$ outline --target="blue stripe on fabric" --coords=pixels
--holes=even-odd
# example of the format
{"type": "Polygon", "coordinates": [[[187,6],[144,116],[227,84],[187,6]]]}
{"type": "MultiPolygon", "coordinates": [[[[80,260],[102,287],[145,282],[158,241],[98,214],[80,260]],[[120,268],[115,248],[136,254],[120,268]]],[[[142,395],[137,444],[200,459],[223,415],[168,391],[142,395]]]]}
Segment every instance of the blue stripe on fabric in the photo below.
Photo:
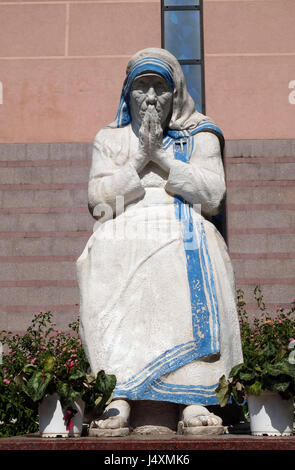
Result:
{"type": "MultiPolygon", "coordinates": [[[[218,308],[218,304],[217,299],[214,282],[213,271],[210,256],[208,250],[207,242],[205,232],[203,227],[202,234],[202,248],[200,251],[202,259],[203,266],[207,267],[206,266],[205,256],[206,254],[207,263],[209,268],[208,272],[206,268],[204,271],[208,292],[209,292],[211,305],[213,309],[213,333],[216,343],[216,347],[219,348],[220,342],[219,321],[218,308]]],[[[204,223],[201,220],[202,228],[204,223]]]]}
{"type": "Polygon", "coordinates": [[[198,359],[198,353],[201,351],[202,345],[199,340],[199,344],[196,344],[193,350],[189,351],[181,356],[175,357],[173,360],[165,361],[161,367],[151,372],[149,376],[147,376],[145,380],[139,384],[129,389],[125,386],[118,383],[114,391],[114,397],[122,397],[122,396],[137,400],[144,399],[143,397],[155,380],[164,375],[178,369],[194,360],[198,359]]]}
{"type": "MultiPolygon", "coordinates": [[[[212,269],[209,281],[208,275],[202,254],[203,248],[206,248],[207,260],[209,256],[203,224],[197,223],[196,228],[198,232],[198,236],[196,235],[189,205],[184,202],[182,198],[176,195],[174,199],[176,218],[182,222],[182,228],[187,267],[187,272],[190,291],[192,311],[192,323],[194,339],[201,338],[202,346],[202,351],[206,351],[205,355],[219,352],[219,332],[216,332],[217,325],[215,320],[219,313],[215,310],[217,306],[212,295],[211,289],[215,291],[212,269]],[[213,319],[213,336],[210,330],[210,314],[209,307],[213,310],[212,321],[213,319]],[[210,299],[209,306],[205,293],[205,287],[210,299]]],[[[178,152],[175,145],[174,158],[187,164],[187,147],[186,145],[183,152],[178,152]]]]}
{"type": "Polygon", "coordinates": [[[129,386],[134,385],[138,382],[142,381],[144,377],[149,375],[152,371],[163,365],[167,361],[171,362],[175,360],[180,354],[188,350],[193,350],[195,343],[194,341],[190,341],[177,346],[176,346],[162,354],[154,360],[149,363],[146,367],[142,369],[136,374],[126,381],[122,382],[118,382],[118,385],[126,387],[131,387],[129,386]]]}
{"type": "Polygon", "coordinates": [[[114,392],[115,396],[128,393],[129,394],[136,394],[136,396],[140,396],[150,386],[153,381],[166,374],[178,369],[188,363],[206,355],[208,350],[204,349],[204,344],[198,336],[195,341],[192,341],[183,345],[175,347],[160,356],[161,360],[158,358],[137,374],[127,381],[123,382],[118,382],[114,392]]]}
{"type": "Polygon", "coordinates": [[[218,385],[217,383],[211,386],[206,387],[204,386],[184,386],[165,383],[160,380],[155,380],[142,396],[138,398],[133,394],[123,392],[118,395],[122,398],[136,399],[149,400],[165,401],[187,405],[191,404],[212,405],[218,404],[218,400],[216,395],[215,390],[218,385]]]}

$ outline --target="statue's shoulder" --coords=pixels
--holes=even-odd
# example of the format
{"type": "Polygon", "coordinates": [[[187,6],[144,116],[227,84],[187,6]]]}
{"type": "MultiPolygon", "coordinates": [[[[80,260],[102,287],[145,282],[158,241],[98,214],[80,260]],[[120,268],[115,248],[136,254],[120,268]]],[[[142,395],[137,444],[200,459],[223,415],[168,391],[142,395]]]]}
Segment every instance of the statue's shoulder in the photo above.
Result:
{"type": "Polygon", "coordinates": [[[113,127],[109,126],[105,126],[105,127],[99,130],[95,137],[94,142],[96,144],[108,144],[110,145],[115,142],[122,139],[128,132],[128,126],[120,128],[113,127]]]}
{"type": "Polygon", "coordinates": [[[194,140],[198,145],[202,144],[220,148],[220,149],[223,154],[224,145],[225,143],[224,136],[220,128],[212,121],[204,120],[198,125],[192,133],[192,136],[194,140]]]}

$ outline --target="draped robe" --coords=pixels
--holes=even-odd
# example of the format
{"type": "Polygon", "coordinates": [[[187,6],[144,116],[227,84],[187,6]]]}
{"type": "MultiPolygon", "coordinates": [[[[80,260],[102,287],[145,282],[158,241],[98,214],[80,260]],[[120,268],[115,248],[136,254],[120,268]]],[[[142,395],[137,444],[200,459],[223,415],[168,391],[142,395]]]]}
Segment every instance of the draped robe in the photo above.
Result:
{"type": "Polygon", "coordinates": [[[211,123],[202,121],[193,133],[183,132],[174,138],[166,136],[163,141],[164,152],[176,160],[168,174],[151,161],[139,175],[132,165],[131,153],[139,144],[130,124],[118,128],[108,127],[101,130],[95,138],[89,185],[89,206],[91,210],[98,204],[106,204],[116,211],[116,196],[124,196],[125,210],[116,212],[113,217],[98,224],[76,264],[80,292],[80,334],[94,374],[101,369],[116,375],[117,383],[114,396],[134,400],[155,400],[186,404],[212,405],[218,403],[215,390],[219,378],[242,360],[239,326],[236,309],[234,275],[226,244],[218,231],[210,221],[211,216],[217,214],[225,194],[225,183],[220,144],[222,138],[211,123]]]}

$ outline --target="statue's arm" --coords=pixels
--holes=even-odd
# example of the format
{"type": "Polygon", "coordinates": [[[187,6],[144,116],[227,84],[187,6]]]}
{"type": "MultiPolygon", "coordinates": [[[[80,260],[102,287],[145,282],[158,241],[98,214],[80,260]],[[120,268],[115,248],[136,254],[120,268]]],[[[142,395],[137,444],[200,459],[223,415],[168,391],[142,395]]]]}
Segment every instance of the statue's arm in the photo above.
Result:
{"type": "Polygon", "coordinates": [[[213,133],[207,132],[202,132],[194,136],[194,149],[189,164],[176,160],[174,162],[170,169],[169,177],[166,185],[166,189],[169,193],[176,194],[184,198],[188,202],[192,204],[200,204],[202,212],[208,215],[214,215],[219,212],[220,204],[225,195],[226,190],[225,181],[224,170],[222,162],[219,139],[213,133]]]}
{"type": "Polygon", "coordinates": [[[145,192],[135,167],[131,163],[127,162],[123,165],[118,165],[112,157],[111,152],[111,146],[108,146],[105,141],[100,140],[99,136],[95,139],[88,188],[88,208],[93,215],[94,208],[99,204],[108,205],[114,210],[116,205],[116,196],[124,196],[124,203],[128,204],[142,196],[145,192]]]}

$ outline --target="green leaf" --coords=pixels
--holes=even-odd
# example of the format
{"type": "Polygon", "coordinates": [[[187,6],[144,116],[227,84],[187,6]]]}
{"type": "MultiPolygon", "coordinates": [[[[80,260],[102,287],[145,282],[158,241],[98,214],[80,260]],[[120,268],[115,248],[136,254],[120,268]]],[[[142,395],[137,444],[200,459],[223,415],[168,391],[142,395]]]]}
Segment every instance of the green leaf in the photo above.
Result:
{"type": "Polygon", "coordinates": [[[112,393],[107,401],[106,400],[105,406],[107,406],[112,402],[113,398],[113,393],[112,393]]]}
{"type": "Polygon", "coordinates": [[[280,371],[280,373],[288,375],[294,379],[295,379],[295,365],[290,363],[288,360],[282,360],[276,364],[276,368],[280,371]]]}
{"type": "Polygon", "coordinates": [[[109,375],[107,374],[102,370],[97,374],[95,388],[97,392],[99,392],[103,394],[107,394],[107,395],[111,394],[116,385],[116,379],[115,375],[109,375]]]}
{"type": "Polygon", "coordinates": [[[94,405],[98,407],[101,403],[103,399],[103,396],[101,395],[97,397],[94,403],[96,404],[94,405]]]}
{"type": "Polygon", "coordinates": [[[76,380],[80,378],[85,377],[86,373],[80,370],[78,370],[76,371],[72,374],[69,376],[69,380],[76,380]]]}
{"type": "Polygon", "coordinates": [[[33,373],[34,369],[35,371],[37,367],[37,365],[33,364],[26,364],[23,368],[23,372],[26,373],[33,373]]]}
{"type": "Polygon", "coordinates": [[[257,396],[261,394],[262,390],[262,386],[261,382],[257,381],[256,380],[253,384],[249,385],[248,384],[246,388],[248,393],[248,394],[255,395],[257,396]]]}
{"type": "Polygon", "coordinates": [[[277,391],[280,392],[285,392],[288,388],[290,384],[290,381],[286,381],[284,382],[280,382],[274,383],[272,388],[277,391]]]}
{"type": "Polygon", "coordinates": [[[45,359],[44,366],[43,368],[44,372],[52,372],[54,368],[55,363],[55,359],[50,353],[48,354],[47,354],[45,359]]]}
{"type": "Polygon", "coordinates": [[[269,375],[273,377],[274,377],[278,376],[282,374],[282,372],[278,367],[268,363],[266,363],[262,372],[262,375],[269,375]]]}
{"type": "Polygon", "coordinates": [[[241,382],[246,382],[250,381],[255,378],[255,374],[253,371],[252,373],[246,372],[241,372],[239,375],[241,382]]]}
{"type": "Polygon", "coordinates": [[[231,388],[229,383],[224,374],[219,380],[219,384],[218,386],[215,390],[220,406],[223,407],[227,404],[230,397],[231,392],[231,388]]]}
{"type": "Polygon", "coordinates": [[[96,381],[96,379],[94,375],[95,374],[90,373],[92,374],[86,374],[86,378],[87,382],[91,383],[90,384],[96,381]]]}
{"type": "Polygon", "coordinates": [[[63,408],[67,408],[73,405],[74,402],[81,397],[81,392],[79,392],[70,387],[69,383],[65,382],[64,382],[58,385],[57,392],[60,397],[61,404],[63,408]]]}
{"type": "Polygon", "coordinates": [[[244,363],[241,363],[237,365],[232,368],[230,372],[229,377],[231,378],[237,375],[238,375],[239,372],[245,367],[244,363]]]}
{"type": "Polygon", "coordinates": [[[24,386],[24,390],[31,399],[35,402],[41,400],[44,396],[46,392],[46,389],[51,380],[53,376],[53,374],[46,372],[48,373],[39,372],[41,371],[36,371],[28,381],[25,387],[24,386]]]}

